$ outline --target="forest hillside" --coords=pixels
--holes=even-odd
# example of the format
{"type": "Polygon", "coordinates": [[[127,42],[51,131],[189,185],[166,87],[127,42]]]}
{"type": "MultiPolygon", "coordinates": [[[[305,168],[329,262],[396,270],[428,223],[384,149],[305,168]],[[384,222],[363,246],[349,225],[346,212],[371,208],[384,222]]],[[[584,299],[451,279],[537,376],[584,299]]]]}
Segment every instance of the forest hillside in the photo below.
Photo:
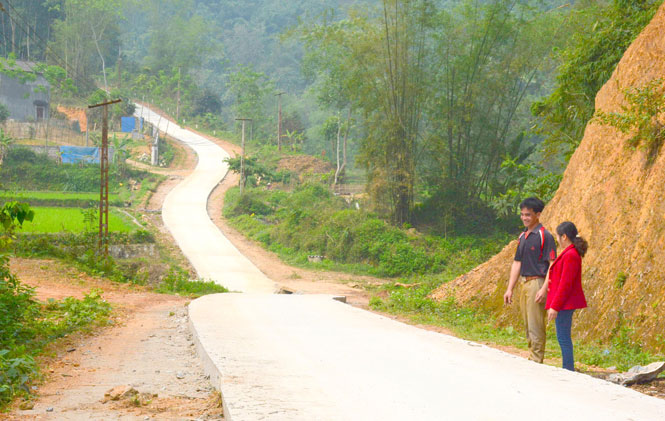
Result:
{"type": "MultiPolygon", "coordinates": [[[[652,350],[662,351],[665,347],[662,324],[665,320],[665,267],[662,263],[665,259],[665,153],[662,149],[662,93],[665,70],[665,6],[661,6],[654,18],[626,52],[611,78],[596,96],[596,114],[603,113],[611,117],[603,122],[596,118],[587,126],[583,140],[571,159],[558,190],[543,212],[541,220],[552,232],[560,222],[572,220],[589,243],[589,251],[583,262],[583,283],[589,304],[588,308],[575,317],[575,336],[587,339],[606,339],[622,331],[652,350]],[[641,120],[640,129],[629,128],[631,121],[638,127],[641,120]],[[614,126],[624,128],[625,134],[614,126]]],[[[488,262],[434,291],[433,297],[439,300],[454,297],[459,303],[483,309],[494,314],[502,324],[519,324],[519,306],[504,308],[502,302],[517,241],[513,241],[488,262]]]]}

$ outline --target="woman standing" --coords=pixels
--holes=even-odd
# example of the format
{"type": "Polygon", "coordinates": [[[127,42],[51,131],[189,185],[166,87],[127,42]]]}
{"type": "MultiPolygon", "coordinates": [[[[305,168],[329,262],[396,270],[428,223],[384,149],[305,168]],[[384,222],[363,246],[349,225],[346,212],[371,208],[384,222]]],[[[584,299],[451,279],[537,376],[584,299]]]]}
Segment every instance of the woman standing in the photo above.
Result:
{"type": "Polygon", "coordinates": [[[587,250],[588,244],[582,237],[578,237],[578,230],[572,222],[563,222],[556,229],[559,245],[564,249],[549,269],[549,291],[546,302],[547,316],[549,321],[555,320],[557,338],[561,349],[564,370],[574,371],[574,365],[573,346],[571,336],[572,317],[575,310],[585,308],[587,305],[581,282],[581,261],[587,250]]]}

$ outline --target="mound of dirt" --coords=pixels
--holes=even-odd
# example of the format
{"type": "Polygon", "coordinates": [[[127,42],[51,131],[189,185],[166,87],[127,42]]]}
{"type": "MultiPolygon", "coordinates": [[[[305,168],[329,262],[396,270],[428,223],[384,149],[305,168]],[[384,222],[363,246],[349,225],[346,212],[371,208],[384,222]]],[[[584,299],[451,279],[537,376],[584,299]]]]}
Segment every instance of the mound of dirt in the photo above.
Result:
{"type": "Polygon", "coordinates": [[[78,121],[81,132],[85,132],[87,129],[87,118],[85,109],[81,108],[69,107],[58,105],[57,107],[57,111],[65,115],[69,121],[78,121]]]}
{"type": "Polygon", "coordinates": [[[278,164],[278,170],[286,170],[297,174],[312,173],[318,174],[327,173],[333,170],[333,168],[331,164],[327,162],[310,155],[299,155],[297,156],[288,156],[281,159],[278,164]]]}
{"type": "MultiPolygon", "coordinates": [[[[654,163],[649,166],[645,151],[628,149],[626,140],[632,136],[623,134],[611,127],[591,122],[586,129],[585,136],[570,162],[558,191],[543,213],[541,220],[551,230],[565,220],[573,221],[590,244],[589,252],[583,261],[583,283],[590,307],[578,314],[575,321],[576,337],[605,340],[622,327],[634,329],[634,338],[652,351],[664,351],[663,326],[665,319],[665,214],[665,151],[661,150],[654,163]]],[[[627,51],[612,76],[596,96],[596,110],[621,111],[621,105],[625,105],[624,90],[630,87],[641,87],[652,80],[665,77],[665,4],[627,51]]],[[[519,324],[518,306],[503,308],[502,299],[517,242],[514,241],[495,257],[477,268],[435,291],[433,297],[439,299],[454,297],[460,302],[490,311],[504,324],[519,324]]]]}

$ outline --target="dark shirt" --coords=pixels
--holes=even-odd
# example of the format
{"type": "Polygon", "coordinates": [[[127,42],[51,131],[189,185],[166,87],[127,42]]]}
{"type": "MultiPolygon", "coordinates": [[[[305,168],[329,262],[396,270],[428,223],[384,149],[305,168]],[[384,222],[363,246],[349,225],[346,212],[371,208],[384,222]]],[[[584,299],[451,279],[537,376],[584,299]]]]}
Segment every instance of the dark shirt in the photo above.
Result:
{"type": "Polygon", "coordinates": [[[517,248],[514,260],[521,262],[520,276],[534,276],[545,277],[551,261],[556,259],[556,245],[553,237],[549,231],[544,230],[544,242],[541,255],[541,239],[540,230],[543,224],[539,224],[530,233],[525,229],[520,238],[519,244],[517,248]]]}

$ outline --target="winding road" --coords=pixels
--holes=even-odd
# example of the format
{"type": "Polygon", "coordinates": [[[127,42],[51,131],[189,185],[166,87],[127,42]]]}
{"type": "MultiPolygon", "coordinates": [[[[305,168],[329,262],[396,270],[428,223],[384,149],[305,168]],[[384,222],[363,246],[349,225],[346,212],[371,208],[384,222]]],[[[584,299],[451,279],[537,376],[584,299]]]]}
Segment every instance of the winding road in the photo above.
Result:
{"type": "Polygon", "coordinates": [[[164,222],[202,279],[210,279],[240,293],[208,295],[189,304],[189,322],[201,356],[214,384],[222,392],[226,420],[559,420],[565,419],[657,421],[665,419],[665,402],[589,376],[535,363],[482,345],[407,325],[342,303],[324,295],[274,295],[275,284],[264,275],[228,241],[209,219],[206,210],[208,195],[226,174],[225,152],[213,143],[166,120],[145,107],[137,106],[136,114],[193,149],[199,160],[195,171],[167,196],[162,211],[164,222]]]}

